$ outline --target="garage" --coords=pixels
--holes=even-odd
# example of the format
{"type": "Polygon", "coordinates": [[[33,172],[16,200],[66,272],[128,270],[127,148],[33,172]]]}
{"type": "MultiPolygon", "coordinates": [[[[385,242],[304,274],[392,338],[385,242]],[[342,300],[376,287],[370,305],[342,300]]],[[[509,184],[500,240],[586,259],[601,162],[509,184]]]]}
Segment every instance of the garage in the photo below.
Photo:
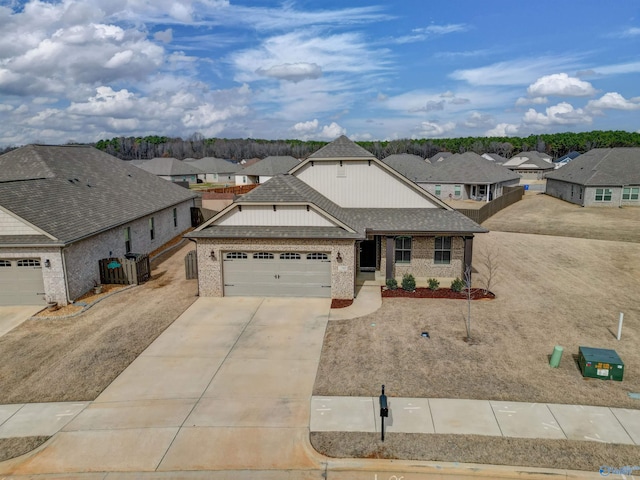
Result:
{"type": "Polygon", "coordinates": [[[224,296],[275,296],[298,297],[331,297],[331,261],[328,253],[320,252],[257,252],[236,251],[223,253],[223,272],[224,296]]]}
{"type": "Polygon", "coordinates": [[[0,259],[0,305],[42,305],[46,304],[44,289],[44,284],[41,264],[39,259],[0,259]]]}

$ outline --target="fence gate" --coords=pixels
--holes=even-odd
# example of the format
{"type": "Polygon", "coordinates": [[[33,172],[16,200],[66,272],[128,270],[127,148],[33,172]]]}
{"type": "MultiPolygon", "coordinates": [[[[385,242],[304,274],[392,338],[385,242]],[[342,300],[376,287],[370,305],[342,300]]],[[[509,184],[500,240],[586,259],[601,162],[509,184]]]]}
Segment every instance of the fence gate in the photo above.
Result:
{"type": "Polygon", "coordinates": [[[99,260],[100,281],[104,284],[132,284],[137,285],[149,280],[151,270],[149,257],[145,254],[131,254],[131,258],[110,258],[99,260]]]}
{"type": "Polygon", "coordinates": [[[195,250],[188,253],[185,257],[185,271],[187,280],[192,279],[197,279],[198,277],[197,258],[197,254],[195,250]]]}

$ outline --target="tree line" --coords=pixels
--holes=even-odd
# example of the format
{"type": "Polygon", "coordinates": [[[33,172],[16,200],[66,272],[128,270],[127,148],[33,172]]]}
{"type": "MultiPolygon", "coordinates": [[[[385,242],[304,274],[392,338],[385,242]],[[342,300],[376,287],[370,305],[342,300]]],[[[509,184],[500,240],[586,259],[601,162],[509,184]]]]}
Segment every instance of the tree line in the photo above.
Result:
{"type": "MultiPolygon", "coordinates": [[[[363,141],[355,142],[380,159],[392,154],[406,153],[415,154],[427,158],[443,151],[455,153],[474,152],[479,154],[494,153],[508,158],[522,151],[537,151],[546,153],[555,159],[563,156],[572,151],[583,153],[594,148],[627,147],[640,147],[640,133],[621,131],[593,131],[576,133],[567,132],[563,133],[532,135],[525,137],[469,137],[434,139],[405,139],[386,141],[363,141]]],[[[258,158],[275,155],[288,155],[298,158],[305,158],[329,142],[317,141],[207,138],[197,132],[186,139],[163,136],[129,137],[117,137],[98,141],[94,146],[99,149],[124,160],[147,159],[158,157],[172,157],[182,160],[187,158],[218,157],[238,162],[243,159],[258,158]]],[[[16,147],[6,147],[0,154],[16,147]]]]}

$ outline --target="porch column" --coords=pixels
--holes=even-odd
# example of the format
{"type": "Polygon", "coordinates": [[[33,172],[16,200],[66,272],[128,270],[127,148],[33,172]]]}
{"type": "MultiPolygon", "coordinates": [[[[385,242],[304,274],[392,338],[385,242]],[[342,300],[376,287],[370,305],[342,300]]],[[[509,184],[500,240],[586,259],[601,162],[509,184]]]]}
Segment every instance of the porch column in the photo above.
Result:
{"type": "Polygon", "coordinates": [[[386,280],[393,278],[393,270],[395,258],[394,253],[394,236],[386,236],[386,280]]]}
{"type": "Polygon", "coordinates": [[[473,240],[474,236],[465,236],[464,239],[464,264],[465,272],[467,267],[471,267],[472,263],[473,240]]]}

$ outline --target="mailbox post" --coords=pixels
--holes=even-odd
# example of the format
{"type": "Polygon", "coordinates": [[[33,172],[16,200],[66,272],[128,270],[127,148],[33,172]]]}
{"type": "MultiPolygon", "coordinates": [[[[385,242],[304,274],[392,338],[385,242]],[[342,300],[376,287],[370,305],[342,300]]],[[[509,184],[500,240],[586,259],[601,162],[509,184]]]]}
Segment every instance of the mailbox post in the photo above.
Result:
{"type": "Polygon", "coordinates": [[[381,394],[379,398],[380,407],[381,427],[381,440],[384,442],[385,431],[384,426],[384,420],[388,415],[388,406],[387,397],[385,394],[385,387],[386,386],[382,385],[382,390],[381,394]]]}

